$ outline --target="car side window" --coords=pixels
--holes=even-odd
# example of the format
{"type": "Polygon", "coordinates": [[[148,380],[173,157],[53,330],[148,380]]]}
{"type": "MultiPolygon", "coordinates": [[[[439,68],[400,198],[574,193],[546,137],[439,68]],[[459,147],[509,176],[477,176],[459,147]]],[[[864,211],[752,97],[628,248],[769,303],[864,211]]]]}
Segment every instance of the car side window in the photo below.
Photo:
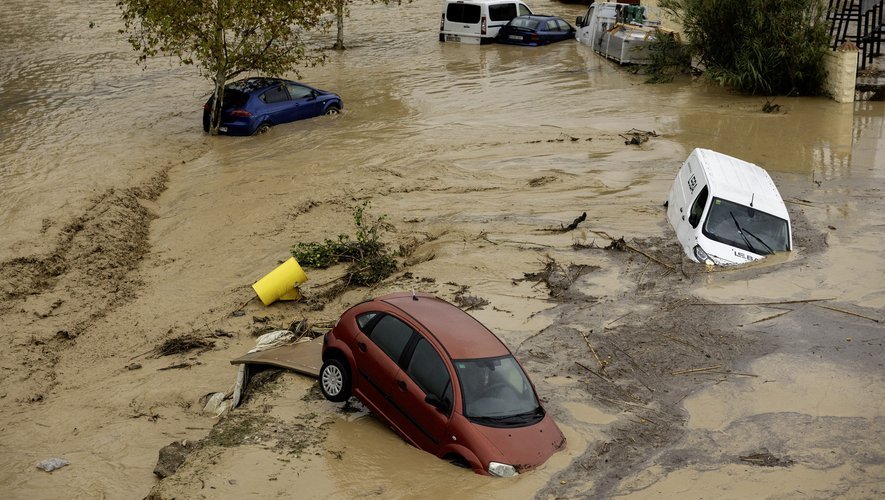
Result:
{"type": "Polygon", "coordinates": [[[521,3],[520,3],[518,7],[518,12],[519,16],[530,15],[532,14],[531,10],[525,5],[521,3]]]}
{"type": "Polygon", "coordinates": [[[288,86],[288,90],[292,100],[296,100],[308,97],[313,94],[313,89],[304,86],[292,83],[287,85],[288,86]]]}
{"type": "Polygon", "coordinates": [[[558,18],[557,22],[560,31],[564,31],[565,32],[570,31],[571,28],[569,24],[563,20],[559,19],[558,18]]]}
{"type": "Polygon", "coordinates": [[[377,323],[368,337],[396,363],[398,363],[404,349],[411,337],[413,332],[412,328],[393,316],[389,315],[385,315],[377,323]]]}
{"type": "Polygon", "coordinates": [[[546,21],[546,29],[549,31],[558,31],[559,29],[557,24],[555,20],[550,20],[546,21]]]}
{"type": "Polygon", "coordinates": [[[452,398],[451,378],[444,362],[432,345],[423,337],[418,340],[407,368],[407,373],[424,392],[436,396],[447,408],[451,408],[452,398]]]}
{"type": "Polygon", "coordinates": [[[371,321],[380,313],[374,312],[368,312],[357,316],[356,320],[359,327],[364,333],[368,332],[367,328],[371,321]]]}
{"type": "Polygon", "coordinates": [[[289,98],[285,88],[281,84],[280,86],[274,87],[268,90],[262,94],[261,99],[267,104],[281,102],[289,100],[289,98]]]}
{"type": "Polygon", "coordinates": [[[507,3],[503,4],[493,4],[488,6],[489,16],[491,21],[508,21],[517,16],[517,9],[515,5],[511,3],[507,3]]]}
{"type": "Polygon", "coordinates": [[[705,186],[698,195],[690,210],[689,223],[695,229],[698,225],[708,197],[708,187],[705,186]]]}

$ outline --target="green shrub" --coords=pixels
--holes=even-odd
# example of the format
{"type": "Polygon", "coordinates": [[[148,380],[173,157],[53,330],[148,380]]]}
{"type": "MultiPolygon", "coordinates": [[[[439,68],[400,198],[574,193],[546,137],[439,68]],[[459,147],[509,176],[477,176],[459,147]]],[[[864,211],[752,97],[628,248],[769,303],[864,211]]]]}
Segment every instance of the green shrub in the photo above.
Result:
{"type": "Polygon", "coordinates": [[[327,239],[323,242],[297,243],[290,252],[302,266],[313,268],[325,268],[338,263],[349,262],[346,283],[361,286],[370,286],[378,283],[396,271],[397,267],[396,261],[389,251],[386,244],[381,241],[382,233],[389,229],[389,225],[385,222],[386,216],[382,215],[375,219],[367,219],[365,212],[370,203],[366,202],[354,208],[353,218],[356,229],[353,240],[349,235],[339,234],[336,240],[327,239]]]}
{"type": "Polygon", "coordinates": [[[819,0],[661,0],[660,5],[682,21],[691,53],[697,56],[708,77],[720,83],[751,94],[778,95],[821,95],[826,75],[823,59],[828,50],[828,35],[823,3],[819,0]]]}
{"type": "Polygon", "coordinates": [[[678,38],[675,34],[659,30],[648,45],[649,64],[636,67],[649,76],[645,83],[670,83],[677,75],[691,73],[691,58],[686,46],[678,38]]]}

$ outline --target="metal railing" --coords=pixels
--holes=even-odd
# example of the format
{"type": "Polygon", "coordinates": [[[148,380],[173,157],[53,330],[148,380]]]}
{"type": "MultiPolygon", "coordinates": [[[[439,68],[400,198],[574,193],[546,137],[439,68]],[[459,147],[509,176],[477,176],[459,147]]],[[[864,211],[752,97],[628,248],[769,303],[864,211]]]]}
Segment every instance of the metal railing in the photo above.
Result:
{"type": "Polygon", "coordinates": [[[885,20],[883,20],[883,6],[885,0],[828,0],[827,19],[830,24],[829,36],[834,50],[849,41],[855,44],[860,52],[858,63],[860,69],[863,69],[877,57],[882,55],[882,43],[885,36],[885,20]]]}

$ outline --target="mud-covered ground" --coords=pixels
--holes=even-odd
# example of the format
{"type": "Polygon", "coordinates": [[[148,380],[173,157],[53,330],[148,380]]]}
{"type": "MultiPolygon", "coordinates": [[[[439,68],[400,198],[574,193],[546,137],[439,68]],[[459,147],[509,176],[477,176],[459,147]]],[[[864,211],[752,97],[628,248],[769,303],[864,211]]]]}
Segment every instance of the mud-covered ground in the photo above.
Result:
{"type": "MultiPolygon", "coordinates": [[[[570,42],[532,50],[518,47],[464,47],[436,41],[437,5],[354,6],[353,47],[301,77],[344,96],[344,114],[282,126],[255,138],[208,138],[198,128],[207,85],[188,69],[158,61],[142,71],[119,36],[115,9],[75,1],[51,8],[38,2],[14,0],[0,24],[11,39],[0,50],[9,70],[0,74],[0,102],[9,112],[8,126],[0,134],[0,320],[7,345],[0,353],[0,474],[4,497],[215,498],[293,496],[308,498],[452,496],[473,497],[880,497],[885,483],[883,349],[885,206],[885,122],[882,102],[843,106],[824,99],[782,99],[780,113],[762,114],[763,99],[739,96],[691,78],[653,87],[570,42]],[[229,391],[237,374],[230,360],[250,350],[259,334],[305,320],[320,329],[331,325],[343,310],[367,297],[410,289],[438,294],[467,308],[516,352],[569,443],[538,470],[508,481],[476,476],[409,446],[355,402],[345,407],[322,400],[312,379],[288,373],[262,373],[243,405],[221,420],[203,411],[206,394],[229,391]],[[794,251],[745,268],[708,270],[683,258],[661,206],[676,170],[693,147],[708,147],[759,163],[770,171],[788,205],[794,226],[794,251]],[[260,305],[249,286],[288,257],[292,245],[353,233],[353,210],[367,201],[371,217],[387,216],[383,239],[397,255],[398,272],[375,287],[325,293],[344,268],[309,270],[304,301],[260,305]],[[198,445],[178,472],[161,482],[153,475],[159,448],[181,439],[198,445]],[[380,26],[393,14],[419,28],[394,36],[380,26]],[[627,145],[622,134],[633,128],[657,132],[646,144],[627,145]],[[71,464],[48,474],[34,464],[56,456],[71,464]],[[560,230],[586,211],[587,218],[571,231],[560,230]]],[[[572,19],[582,8],[542,1],[539,8],[572,19]]]]}
{"type": "MultiPolygon", "coordinates": [[[[689,292],[692,286],[712,276],[725,281],[751,280],[771,270],[769,265],[712,271],[685,259],[672,239],[656,237],[613,241],[589,230],[538,239],[550,227],[527,231],[529,239],[499,241],[484,232],[461,250],[468,254],[485,250],[523,253],[534,258],[519,277],[485,295],[457,282],[438,283],[438,278],[406,270],[376,292],[415,288],[470,305],[489,301],[482,308],[525,324],[543,315],[545,325],[510,344],[536,382],[548,409],[556,415],[570,439],[569,450],[538,474],[547,482],[534,494],[554,498],[675,495],[704,496],[711,490],[718,496],[792,495],[870,497],[881,491],[877,467],[881,467],[881,418],[864,419],[785,412],[750,414],[730,422],[731,415],[712,416],[729,422],[725,429],[691,429],[685,399],[723,385],[746,386],[747,380],[790,385],[752,369],[752,362],[763,357],[813,353],[831,362],[853,364],[874,374],[881,374],[881,328],[868,318],[850,322],[819,306],[836,307],[829,299],[765,300],[731,304],[710,302],[689,292]],[[827,335],[806,336],[798,347],[790,343],[811,325],[828,329],[849,329],[858,340],[834,340],[827,335]],[[809,492],[797,486],[833,468],[840,468],[837,482],[818,481],[809,492]],[[688,470],[697,475],[725,474],[727,478],[670,479],[670,475],[688,470]],[[774,480],[770,468],[789,471],[774,480]]],[[[342,472],[388,456],[358,442],[351,434],[329,439],[328,427],[356,418],[373,420],[370,431],[393,433],[381,427],[355,400],[345,406],[325,403],[314,383],[302,376],[287,375],[249,389],[254,398],[217,425],[201,450],[191,457],[179,473],[163,481],[151,493],[157,498],[252,491],[261,483],[254,478],[240,485],[250,462],[278,493],[305,486],[315,496],[413,496],[416,483],[390,479],[407,458],[374,474],[343,482],[334,474],[323,474],[330,489],[314,489],[315,465],[306,465],[308,479],[286,478],[313,460],[342,463],[319,466],[342,472]],[[301,401],[286,413],[277,409],[280,399],[301,401]],[[237,439],[219,446],[217,435],[236,435],[237,439]]],[[[542,483],[491,485],[442,462],[432,470],[440,479],[422,478],[419,495],[446,495],[454,482],[478,481],[464,490],[471,494],[506,497],[529,494],[542,483]]],[[[812,228],[801,211],[793,211],[797,244],[808,258],[826,250],[826,235],[812,228]]],[[[801,262],[772,263],[784,272],[801,267],[801,262]]],[[[865,311],[869,318],[881,320],[880,311],[865,311]]]]}

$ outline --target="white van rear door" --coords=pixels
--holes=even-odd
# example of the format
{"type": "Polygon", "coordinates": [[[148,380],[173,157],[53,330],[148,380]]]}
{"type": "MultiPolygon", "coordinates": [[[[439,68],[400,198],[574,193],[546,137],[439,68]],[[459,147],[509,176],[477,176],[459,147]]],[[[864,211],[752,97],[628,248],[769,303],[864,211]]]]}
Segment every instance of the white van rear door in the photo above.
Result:
{"type": "Polygon", "coordinates": [[[481,5],[471,3],[457,2],[452,2],[447,4],[443,26],[443,31],[447,34],[480,36],[480,26],[482,15],[482,9],[481,5]]]}

